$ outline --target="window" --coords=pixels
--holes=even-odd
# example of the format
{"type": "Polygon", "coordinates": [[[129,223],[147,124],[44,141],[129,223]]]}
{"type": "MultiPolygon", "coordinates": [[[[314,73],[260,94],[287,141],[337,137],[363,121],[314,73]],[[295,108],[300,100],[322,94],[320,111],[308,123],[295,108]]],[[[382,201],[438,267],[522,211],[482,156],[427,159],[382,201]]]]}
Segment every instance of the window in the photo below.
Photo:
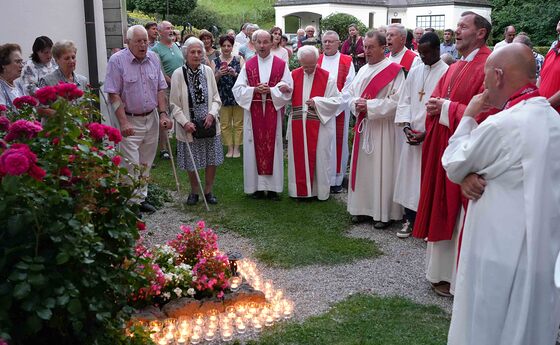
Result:
{"type": "Polygon", "coordinates": [[[433,28],[437,30],[444,30],[445,28],[445,15],[425,15],[423,16],[417,16],[416,19],[416,25],[417,27],[426,28],[433,28]]]}

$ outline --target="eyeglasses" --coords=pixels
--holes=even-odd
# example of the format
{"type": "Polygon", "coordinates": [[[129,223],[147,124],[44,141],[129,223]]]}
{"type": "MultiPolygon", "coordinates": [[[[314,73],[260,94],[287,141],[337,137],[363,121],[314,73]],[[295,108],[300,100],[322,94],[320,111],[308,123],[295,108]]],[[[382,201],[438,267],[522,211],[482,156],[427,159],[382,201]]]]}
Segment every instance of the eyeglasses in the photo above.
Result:
{"type": "Polygon", "coordinates": [[[14,60],[13,63],[21,65],[24,65],[25,63],[23,59],[16,59],[18,60],[14,60]]]}

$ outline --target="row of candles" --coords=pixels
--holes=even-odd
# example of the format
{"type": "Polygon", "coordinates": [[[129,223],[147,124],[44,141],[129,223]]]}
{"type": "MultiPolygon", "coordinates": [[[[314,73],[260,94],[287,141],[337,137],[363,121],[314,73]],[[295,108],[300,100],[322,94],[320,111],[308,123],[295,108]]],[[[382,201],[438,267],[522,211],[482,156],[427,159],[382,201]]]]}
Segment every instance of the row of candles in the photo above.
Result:
{"type": "Polygon", "coordinates": [[[293,302],[285,298],[282,290],[274,288],[270,280],[263,281],[254,263],[246,259],[238,262],[238,275],[230,279],[231,291],[238,291],[244,279],[256,289],[262,291],[265,295],[267,302],[257,303],[258,302],[240,303],[226,307],[224,312],[220,313],[217,309],[213,309],[204,314],[199,312],[191,317],[183,317],[166,319],[162,321],[152,321],[148,323],[140,323],[150,331],[150,336],[157,345],[175,345],[198,344],[204,341],[210,342],[219,339],[225,342],[231,341],[236,334],[244,334],[250,331],[260,333],[263,328],[272,326],[276,322],[293,317],[293,302]]]}

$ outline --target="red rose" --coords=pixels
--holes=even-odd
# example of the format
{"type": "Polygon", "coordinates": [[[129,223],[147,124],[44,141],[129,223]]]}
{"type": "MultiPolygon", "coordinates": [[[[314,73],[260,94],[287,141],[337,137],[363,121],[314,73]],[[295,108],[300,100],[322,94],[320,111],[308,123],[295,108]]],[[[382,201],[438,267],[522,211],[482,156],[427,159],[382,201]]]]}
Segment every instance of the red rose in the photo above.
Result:
{"type": "Polygon", "coordinates": [[[0,112],[3,112],[7,111],[7,107],[5,105],[1,104],[0,105],[0,112]]]}
{"type": "Polygon", "coordinates": [[[46,86],[44,87],[39,89],[35,92],[35,96],[39,101],[42,104],[47,105],[57,100],[57,91],[55,87],[51,86],[46,86]]]}
{"type": "Polygon", "coordinates": [[[69,155],[68,158],[68,162],[70,163],[74,162],[75,158],[75,155],[69,155]]]}
{"type": "Polygon", "coordinates": [[[56,137],[52,140],[53,145],[58,145],[60,142],[60,138],[56,137]]]}
{"type": "Polygon", "coordinates": [[[18,109],[20,109],[27,105],[31,106],[35,106],[39,104],[38,103],[36,99],[34,97],[30,96],[23,96],[15,99],[14,98],[13,105],[18,109]]]}
{"type": "Polygon", "coordinates": [[[31,177],[38,181],[42,181],[46,174],[46,173],[43,169],[36,165],[33,165],[29,171],[30,172],[28,172],[31,177]]]}
{"type": "Polygon", "coordinates": [[[35,154],[31,151],[27,145],[23,144],[14,144],[0,155],[0,169],[3,173],[15,176],[21,175],[27,172],[31,174],[31,170],[36,166],[37,158],[35,154]]]}
{"type": "Polygon", "coordinates": [[[83,96],[83,91],[78,88],[75,84],[71,83],[59,83],[59,84],[55,86],[56,92],[59,96],[64,98],[70,101],[79,98],[83,96]]]}
{"type": "Polygon", "coordinates": [[[62,167],[59,172],[60,175],[62,176],[71,177],[72,175],[72,174],[71,170],[67,167],[62,167]]]}
{"type": "Polygon", "coordinates": [[[8,142],[18,138],[30,139],[34,137],[43,129],[40,123],[36,121],[31,122],[26,120],[18,120],[10,125],[8,133],[4,139],[8,142]]]}
{"type": "Polygon", "coordinates": [[[138,230],[140,231],[144,231],[146,228],[146,224],[143,222],[138,220],[136,224],[138,230]]]}
{"type": "Polygon", "coordinates": [[[120,165],[122,160],[121,156],[117,156],[119,155],[115,156],[112,159],[113,165],[114,163],[117,167],[118,166],[120,165]]]}
{"type": "Polygon", "coordinates": [[[5,116],[0,116],[0,131],[7,131],[10,125],[10,120],[5,116]]]}
{"type": "Polygon", "coordinates": [[[98,123],[92,122],[94,123],[91,123],[87,126],[90,132],[90,135],[94,140],[101,141],[105,135],[106,134],[105,125],[98,123]]]}
{"type": "Polygon", "coordinates": [[[109,126],[105,126],[105,129],[108,136],[109,140],[115,142],[113,143],[117,144],[122,141],[122,136],[119,129],[109,126]]]}

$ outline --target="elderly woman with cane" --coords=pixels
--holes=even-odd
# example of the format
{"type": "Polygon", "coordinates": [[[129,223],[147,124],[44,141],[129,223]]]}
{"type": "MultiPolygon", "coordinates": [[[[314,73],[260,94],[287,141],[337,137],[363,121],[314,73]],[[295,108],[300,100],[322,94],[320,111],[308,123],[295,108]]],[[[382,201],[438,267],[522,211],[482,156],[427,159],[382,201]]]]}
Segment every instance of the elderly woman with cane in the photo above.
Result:
{"type": "Polygon", "coordinates": [[[186,201],[187,205],[195,205],[199,199],[199,194],[203,193],[204,200],[210,204],[217,204],[217,199],[212,192],[217,166],[222,164],[224,159],[222,145],[220,137],[220,127],[218,115],[221,104],[213,69],[201,63],[206,55],[203,42],[192,36],[183,45],[182,50],[186,63],[172,73],[171,84],[170,103],[173,109],[172,115],[178,124],[176,128],[177,146],[177,164],[180,169],[187,170],[191,187],[191,192],[186,201]],[[198,169],[205,169],[205,184],[203,188],[198,173],[198,169]]]}

